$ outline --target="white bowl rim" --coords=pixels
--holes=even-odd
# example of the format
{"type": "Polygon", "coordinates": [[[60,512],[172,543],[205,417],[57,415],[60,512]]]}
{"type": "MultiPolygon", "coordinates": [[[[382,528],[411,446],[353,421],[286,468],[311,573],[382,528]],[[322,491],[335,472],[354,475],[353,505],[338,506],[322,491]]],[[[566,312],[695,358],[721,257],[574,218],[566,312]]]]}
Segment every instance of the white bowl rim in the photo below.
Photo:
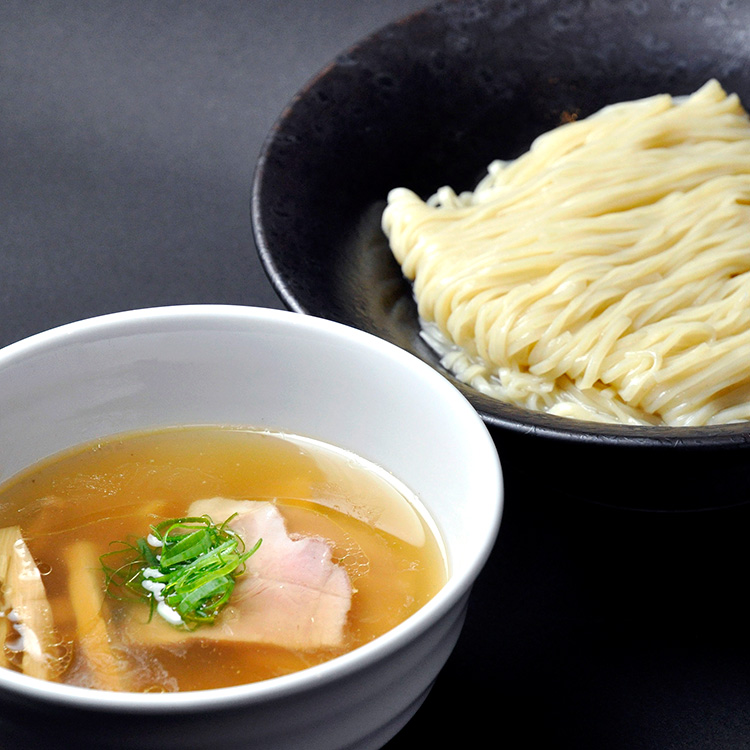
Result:
{"type": "Polygon", "coordinates": [[[304,692],[312,686],[327,684],[374,664],[400,649],[442,617],[466,595],[488,558],[498,536],[504,505],[503,475],[494,443],[484,423],[469,402],[453,385],[426,363],[395,345],[367,332],[336,322],[299,312],[269,308],[224,304],[184,304],[134,309],[109,313],[61,325],[19,340],[0,349],[0,369],[10,360],[27,356],[57,340],[94,334],[104,328],[113,331],[148,322],[194,316],[205,319],[250,319],[282,322],[294,316],[296,325],[334,334],[371,349],[419,371],[460,408],[471,411],[476,421],[476,436],[490,460],[486,461],[487,484],[494,487],[492,494],[497,499],[483,538],[476,546],[474,560],[460,576],[451,575],[442,589],[419,610],[394,628],[370,642],[329,661],[286,675],[248,684],[214,689],[168,693],[111,692],[49,682],[0,668],[0,692],[15,693],[34,700],[93,711],[131,713],[174,713],[234,707],[250,703],[259,704],[304,692]]]}

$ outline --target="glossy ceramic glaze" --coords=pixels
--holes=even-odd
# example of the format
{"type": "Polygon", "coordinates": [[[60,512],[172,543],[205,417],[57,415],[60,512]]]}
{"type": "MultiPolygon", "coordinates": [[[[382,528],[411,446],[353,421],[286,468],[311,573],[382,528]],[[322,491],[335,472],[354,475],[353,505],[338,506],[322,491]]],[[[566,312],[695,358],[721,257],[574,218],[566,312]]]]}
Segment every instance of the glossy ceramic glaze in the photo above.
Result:
{"type": "Polygon", "coordinates": [[[331,322],[291,312],[227,306],[188,306],[119,313],[54,329],[0,350],[0,448],[2,480],[45,456],[79,443],[119,432],[182,424],[228,424],[287,430],[343,446],[385,467],[419,495],[442,532],[452,572],[446,586],[427,606],[389,633],[348,655],[295,674],[247,686],[179,694],[115,694],[47,683],[0,668],[0,709],[6,746],[49,748],[89,747],[166,749],[215,747],[265,750],[379,748],[402,727],[422,702],[459,636],[471,586],[494,544],[502,512],[502,477],[496,451],[485,426],[467,401],[434,370],[402,350],[371,335],[331,322]]]}
{"type": "Polygon", "coordinates": [[[277,291],[289,307],[355,326],[388,340],[430,363],[466,395],[492,430],[507,474],[526,488],[529,476],[543,493],[647,510],[696,510],[747,502],[750,497],[750,432],[746,425],[684,429],[601,426],[530,412],[489,399],[455,381],[421,340],[411,291],[389,251],[378,222],[388,192],[393,187],[405,185],[426,196],[445,183],[459,190],[471,189],[493,158],[511,159],[522,153],[536,136],[570,118],[585,116],[610,103],[659,93],[690,94],[712,76],[750,103],[750,5],[729,0],[466,0],[438,4],[387,27],[343,53],[296,95],[269,135],[256,170],[252,213],[259,254],[277,291]]]}

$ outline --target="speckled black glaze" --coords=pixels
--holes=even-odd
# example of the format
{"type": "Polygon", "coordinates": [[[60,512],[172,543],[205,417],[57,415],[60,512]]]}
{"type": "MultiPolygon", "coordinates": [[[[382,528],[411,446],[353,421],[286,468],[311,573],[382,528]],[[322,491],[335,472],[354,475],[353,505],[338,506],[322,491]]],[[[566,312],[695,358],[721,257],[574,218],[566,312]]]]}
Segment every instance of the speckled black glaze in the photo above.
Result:
{"type": "MultiPolygon", "coordinates": [[[[517,157],[538,134],[555,126],[569,115],[584,116],[609,103],[665,92],[689,94],[712,76],[750,102],[750,4],[735,0],[465,0],[438,4],[387,27],[340,55],[296,96],[270,133],[256,168],[252,201],[253,226],[261,260],[277,292],[290,309],[335,320],[373,333],[396,344],[443,370],[421,340],[410,288],[390,254],[378,225],[387,190],[404,184],[427,196],[442,184],[469,190],[492,159],[517,157]]],[[[601,426],[532,413],[483,397],[446,374],[471,401],[494,435],[508,481],[526,482],[528,489],[647,510],[698,510],[750,501],[750,429],[747,425],[686,429],[601,426]]]]}

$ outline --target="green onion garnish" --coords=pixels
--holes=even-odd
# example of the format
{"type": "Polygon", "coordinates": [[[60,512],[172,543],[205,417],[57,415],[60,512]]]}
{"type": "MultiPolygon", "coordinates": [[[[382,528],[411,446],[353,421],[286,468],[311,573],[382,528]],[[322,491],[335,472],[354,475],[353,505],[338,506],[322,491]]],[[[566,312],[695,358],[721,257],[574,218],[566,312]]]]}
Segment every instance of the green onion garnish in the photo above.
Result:
{"type": "Polygon", "coordinates": [[[212,624],[231,596],[236,578],[244,572],[246,560],[260,547],[261,539],[248,551],[241,537],[228,526],[233,516],[217,526],[208,516],[169,519],[151,527],[148,537],[112,543],[118,548],[102,555],[100,559],[106,578],[107,594],[119,600],[134,598],[146,601],[150,608],[149,621],[157,612],[174,626],[192,630],[204,624],[212,624]]]}

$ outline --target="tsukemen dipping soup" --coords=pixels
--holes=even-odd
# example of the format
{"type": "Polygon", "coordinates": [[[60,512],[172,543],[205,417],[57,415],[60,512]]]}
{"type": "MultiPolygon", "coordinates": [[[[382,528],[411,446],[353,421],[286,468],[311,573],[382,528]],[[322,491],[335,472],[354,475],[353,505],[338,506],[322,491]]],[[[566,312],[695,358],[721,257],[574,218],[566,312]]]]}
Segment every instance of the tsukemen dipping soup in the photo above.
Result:
{"type": "Polygon", "coordinates": [[[34,466],[0,488],[0,665],[41,678],[103,690],[157,692],[200,690],[247,683],[290,673],[341,655],[385,633],[424,605],[447,581],[447,564],[440,538],[417,499],[387,472],[345,451],[307,438],[266,431],[221,427],[184,427],[124,435],[79,447],[34,466]]]}

